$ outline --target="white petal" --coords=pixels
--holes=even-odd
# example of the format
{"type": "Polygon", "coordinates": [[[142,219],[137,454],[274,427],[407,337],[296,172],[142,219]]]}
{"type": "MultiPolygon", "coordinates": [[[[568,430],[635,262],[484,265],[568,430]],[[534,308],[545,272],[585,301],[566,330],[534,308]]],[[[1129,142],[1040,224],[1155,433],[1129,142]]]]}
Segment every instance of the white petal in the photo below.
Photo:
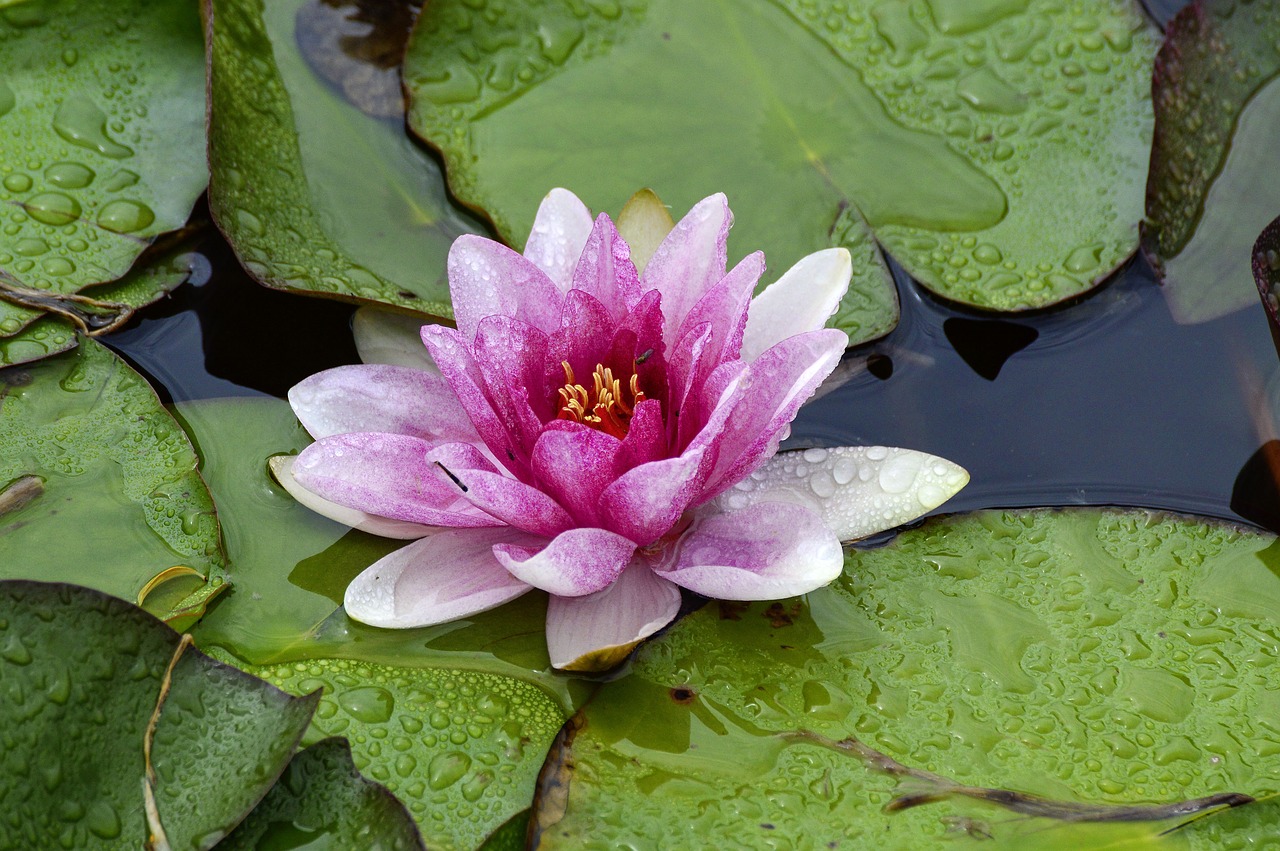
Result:
{"type": "Polygon", "coordinates": [[[599,671],[614,667],[641,641],[671,622],[679,611],[681,594],[675,585],[656,575],[642,559],[636,558],[610,586],[596,593],[581,597],[551,597],[548,609],[546,631],[549,654],[553,666],[562,670],[599,671]]]}
{"type": "Polygon", "coordinates": [[[775,502],[784,501],[803,505],[817,512],[842,541],[854,540],[907,523],[942,505],[969,482],[968,472],[944,458],[913,450],[877,446],[873,447],[842,447],[779,453],[762,467],[715,499],[716,506],[723,510],[738,510],[763,501],[775,502]]]}
{"type": "Polygon", "coordinates": [[[367,364],[384,364],[410,367],[439,375],[439,371],[422,341],[421,334],[422,326],[429,323],[419,318],[365,305],[357,309],[352,317],[352,329],[355,345],[362,361],[367,364]]]}
{"type": "Polygon", "coordinates": [[[816,252],[803,258],[777,280],[752,300],[745,329],[741,357],[747,361],[752,361],[769,348],[784,339],[802,333],[822,328],[837,309],[848,288],[851,277],[851,256],[846,248],[834,248],[816,252]]]}
{"type": "Polygon", "coordinates": [[[343,506],[325,499],[302,487],[294,478],[292,470],[296,456],[278,455],[268,459],[270,471],[279,484],[300,504],[321,515],[337,522],[378,536],[396,539],[414,539],[433,534],[441,528],[381,517],[343,506]]]}
{"type": "Polygon", "coordinates": [[[493,608],[526,593],[532,587],[511,576],[492,556],[492,547],[499,543],[529,543],[529,537],[505,528],[489,529],[448,529],[410,544],[376,562],[355,578],[346,590],[344,606],[349,616],[360,622],[386,628],[408,628],[443,623],[493,608]]]}
{"type": "Polygon", "coordinates": [[[563,293],[570,289],[574,270],[593,227],[594,219],[587,207],[569,190],[557,188],[551,190],[541,202],[523,253],[526,258],[542,269],[563,293]]]}

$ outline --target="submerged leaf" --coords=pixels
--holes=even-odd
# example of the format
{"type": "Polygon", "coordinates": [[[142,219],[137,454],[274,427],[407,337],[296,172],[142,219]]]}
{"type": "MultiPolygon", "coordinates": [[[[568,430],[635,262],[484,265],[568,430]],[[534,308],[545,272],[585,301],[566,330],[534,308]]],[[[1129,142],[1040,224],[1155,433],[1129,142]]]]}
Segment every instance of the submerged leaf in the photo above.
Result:
{"type": "Polygon", "coordinates": [[[535,815],[540,847],[614,846],[651,840],[678,823],[710,846],[766,844],[770,837],[803,837],[810,848],[832,843],[916,849],[955,840],[957,834],[996,840],[993,847],[1218,847],[1271,834],[1273,811],[1250,803],[1225,816],[1202,816],[1192,828],[1161,835],[1199,812],[1216,811],[1280,790],[1280,745],[1270,719],[1280,702],[1280,688],[1267,671],[1280,649],[1273,635],[1280,610],[1280,562],[1274,537],[1198,520],[1131,510],[983,512],[933,521],[880,549],[850,552],[844,578],[804,599],[772,604],[708,605],[641,650],[631,675],[605,686],[565,729],[543,775],[535,815]]]}
{"type": "Polygon", "coordinates": [[[287,763],[315,708],[315,698],[294,698],[201,654],[153,617],[125,602],[83,587],[9,580],[0,584],[0,729],[4,729],[5,770],[0,778],[0,848],[89,848],[142,847],[147,837],[164,838],[171,849],[207,849],[236,825],[273,784],[287,763]]]}
{"type": "Polygon", "coordinates": [[[131,600],[160,572],[181,563],[208,578],[167,610],[166,618],[186,623],[199,616],[209,598],[225,588],[227,573],[213,501],[196,468],[198,462],[187,437],[161,406],[152,388],[109,350],[89,339],[82,339],[77,350],[39,363],[0,371],[0,486],[34,475],[42,481],[43,495],[20,508],[0,515],[0,577],[75,582],[131,600]]]}
{"type": "MultiPolygon", "coordinates": [[[[710,4],[659,0],[587,5],[549,0],[531,6],[473,9],[462,2],[431,2],[420,16],[406,54],[405,81],[411,96],[410,126],[443,152],[455,195],[488,213],[505,239],[521,241],[547,185],[570,186],[593,209],[617,209],[637,185],[649,185],[678,210],[711,191],[724,190],[742,216],[733,241],[739,252],[762,247],[775,270],[784,270],[802,255],[836,243],[855,249],[855,261],[871,260],[864,215],[883,245],[918,279],[946,298],[989,309],[1018,310],[1045,306],[1086,292],[1136,248],[1150,121],[1148,68],[1155,46],[1154,30],[1128,1],[1091,4],[1086,14],[1048,3],[933,0],[927,3],[801,2],[710,4]]],[[[858,311],[856,341],[880,336],[897,320],[889,284],[875,264],[854,263],[863,269],[845,309],[858,311]]]]}
{"type": "Polygon", "coordinates": [[[359,849],[366,851],[400,851],[424,848],[417,830],[403,805],[381,785],[366,780],[353,765],[349,743],[343,739],[333,738],[321,741],[296,754],[278,783],[237,829],[217,846],[220,851],[255,851],[266,848],[295,848],[302,842],[326,841],[329,847],[359,849]]]}
{"type": "MultiPolygon", "coordinates": [[[[210,208],[250,274],[268,286],[354,300],[378,301],[443,317],[451,316],[445,272],[446,252],[454,237],[482,229],[480,225],[451,206],[434,160],[408,140],[400,122],[373,118],[333,94],[299,53],[298,39],[311,46],[314,7],[306,0],[215,0],[205,5],[210,20],[210,208]]],[[[354,34],[342,37],[353,50],[354,34]]]]}
{"type": "Polygon", "coordinates": [[[1255,237],[1280,208],[1280,183],[1274,179],[1274,142],[1280,126],[1280,3],[1276,0],[1201,0],[1184,8],[1168,26],[1166,41],[1157,57],[1153,85],[1156,125],[1147,190],[1147,221],[1143,245],[1161,273],[1174,316],[1182,323],[1205,322],[1246,306],[1254,301],[1249,269],[1249,250],[1255,237]]]}
{"type": "MultiPolygon", "coordinates": [[[[182,227],[205,186],[203,44],[196,10],[184,0],[31,0],[0,10],[0,66],[7,70],[0,88],[0,160],[5,164],[0,196],[12,220],[0,240],[0,299],[15,301],[12,288],[63,298],[89,285],[118,279],[159,235],[182,227]]],[[[39,314],[7,308],[0,312],[0,333],[12,334],[39,314]]]]}

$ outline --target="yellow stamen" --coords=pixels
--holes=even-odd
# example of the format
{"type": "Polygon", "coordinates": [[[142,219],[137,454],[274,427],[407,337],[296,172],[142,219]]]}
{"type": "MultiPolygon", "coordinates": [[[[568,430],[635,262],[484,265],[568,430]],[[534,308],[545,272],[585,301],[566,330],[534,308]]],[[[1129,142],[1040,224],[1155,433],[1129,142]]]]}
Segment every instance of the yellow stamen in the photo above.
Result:
{"type": "Polygon", "coordinates": [[[632,374],[625,385],[621,379],[615,378],[611,369],[597,364],[592,376],[592,391],[576,382],[574,371],[566,360],[562,365],[567,382],[558,392],[561,402],[558,418],[579,422],[619,438],[625,437],[636,405],[647,398],[639,387],[638,375],[632,374]]]}

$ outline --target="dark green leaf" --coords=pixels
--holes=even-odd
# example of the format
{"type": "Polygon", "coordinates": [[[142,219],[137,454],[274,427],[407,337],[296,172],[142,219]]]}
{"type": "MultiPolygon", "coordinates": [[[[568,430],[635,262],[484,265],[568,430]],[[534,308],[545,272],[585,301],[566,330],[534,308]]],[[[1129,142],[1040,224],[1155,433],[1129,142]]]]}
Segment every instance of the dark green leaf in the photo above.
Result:
{"type": "MultiPolygon", "coordinates": [[[[87,0],[33,0],[0,9],[0,67],[7,69],[0,87],[0,201],[15,211],[0,242],[0,297],[24,304],[36,293],[63,298],[87,286],[120,278],[154,239],[183,225],[205,185],[203,44],[196,10],[185,0],[87,0]]],[[[0,312],[0,333],[12,334],[39,314],[9,307],[0,312]]]]}
{"type": "Polygon", "coordinates": [[[219,851],[255,851],[259,849],[309,847],[318,842],[328,843],[323,847],[369,851],[398,851],[424,847],[412,820],[401,803],[384,788],[363,778],[353,764],[348,743],[342,739],[326,739],[296,754],[276,786],[240,826],[218,846],[219,851]]]}
{"type": "Polygon", "coordinates": [[[196,469],[197,459],[185,434],[163,409],[147,382],[102,345],[83,338],[77,350],[30,365],[0,371],[0,490],[24,478],[39,479],[41,494],[19,508],[0,514],[0,578],[29,578],[86,585],[128,599],[135,599],[153,577],[177,564],[187,565],[206,579],[160,611],[180,623],[189,623],[226,584],[226,567],[212,498],[196,469]]]}
{"type": "Polygon", "coordinates": [[[1153,83],[1156,125],[1147,190],[1147,223],[1143,245],[1159,266],[1175,318],[1187,323],[1208,321],[1253,303],[1254,293],[1249,270],[1250,247],[1257,234],[1280,211],[1280,183],[1274,179],[1274,145],[1280,126],[1280,3],[1275,0],[1204,0],[1186,7],[1168,26],[1166,41],[1157,58],[1153,83]]]}
{"type": "MultiPolygon", "coordinates": [[[[480,229],[478,223],[451,207],[435,162],[408,139],[399,120],[374,119],[336,95],[315,73],[298,51],[299,38],[313,49],[313,60],[332,66],[315,49],[317,4],[299,0],[263,4],[260,0],[214,0],[206,5],[211,21],[210,208],[250,273],[266,285],[349,299],[379,301],[443,317],[452,316],[444,267],[448,248],[455,236],[480,229]]],[[[346,32],[342,43],[358,54],[362,37],[346,32]]]]}
{"type": "Polygon", "coordinates": [[[141,847],[148,837],[165,838],[172,849],[208,848],[242,819],[282,772],[315,707],[315,699],[296,699],[201,654],[162,623],[130,604],[83,587],[9,580],[0,584],[0,716],[4,770],[0,775],[0,849],[141,847]]]}
{"type": "Polygon", "coordinates": [[[774,837],[862,847],[921,848],[956,840],[956,833],[995,838],[995,848],[1182,847],[1194,835],[1193,847],[1231,847],[1271,835],[1272,810],[1249,805],[1160,840],[1160,833],[1194,816],[1280,790],[1280,735],[1274,722],[1280,687],[1270,670],[1280,656],[1280,548],[1274,537],[1204,521],[1133,510],[986,512],[931,521],[881,549],[850,552],[845,577],[804,599],[768,604],[711,604],[641,650],[630,676],[606,685],[566,729],[543,774],[535,817],[543,847],[609,847],[652,841],[677,824],[710,847],[766,845],[774,837]]]}
{"type": "Polygon", "coordinates": [[[288,664],[244,667],[250,672],[296,695],[325,689],[306,741],[341,735],[350,740],[355,767],[392,791],[413,815],[428,847],[435,849],[468,849],[477,847],[490,834],[528,806],[545,753],[565,717],[555,702],[536,686],[508,677],[468,671],[381,665],[342,660],[315,658],[288,664]]]}
{"type": "MultiPolygon", "coordinates": [[[[406,54],[405,81],[411,96],[410,125],[444,153],[452,189],[463,202],[485,210],[508,241],[524,240],[541,194],[552,184],[570,186],[593,208],[616,210],[637,186],[650,186],[678,211],[709,192],[726,191],[737,214],[735,252],[763,248],[777,274],[805,253],[833,244],[864,244],[859,209],[883,245],[918,279],[945,298],[1003,311],[1041,307],[1084,293],[1131,254],[1137,243],[1150,116],[1148,71],[1156,34],[1132,2],[1091,3],[1087,12],[1023,2],[812,2],[690,3],[668,0],[591,4],[554,0],[495,9],[456,2],[431,2],[420,17],[406,54]]],[[[887,309],[886,283],[867,267],[853,292],[887,309]]]]}

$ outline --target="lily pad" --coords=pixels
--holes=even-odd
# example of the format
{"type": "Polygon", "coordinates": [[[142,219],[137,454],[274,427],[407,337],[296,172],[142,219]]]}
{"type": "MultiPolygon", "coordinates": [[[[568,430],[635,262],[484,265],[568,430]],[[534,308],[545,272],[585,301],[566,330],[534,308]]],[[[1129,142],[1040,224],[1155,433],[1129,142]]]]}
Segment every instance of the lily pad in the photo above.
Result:
{"type": "Polygon", "coordinates": [[[88,0],[31,0],[0,9],[0,66],[7,70],[0,92],[0,201],[9,209],[7,230],[0,238],[0,299],[35,308],[0,311],[0,332],[11,334],[40,315],[39,298],[66,299],[88,285],[120,279],[158,235],[181,228],[205,186],[203,45],[197,12],[184,0],[88,0]]]}
{"type": "Polygon", "coordinates": [[[325,690],[306,740],[312,741],[339,734],[350,740],[355,767],[390,789],[410,810],[428,847],[435,849],[474,849],[509,819],[527,809],[543,759],[564,717],[556,703],[538,687],[507,677],[477,672],[371,664],[344,660],[315,658],[295,663],[270,666],[245,666],[246,670],[291,693],[302,694],[321,688],[325,690]]]}
{"type": "Polygon", "coordinates": [[[261,848],[295,848],[304,843],[326,841],[329,847],[365,849],[369,851],[401,851],[424,848],[416,827],[401,803],[383,787],[362,777],[353,763],[349,746],[345,740],[335,738],[322,741],[296,754],[278,783],[237,829],[217,846],[220,851],[256,851],[261,848]]]}
{"type": "Polygon", "coordinates": [[[0,514],[0,577],[80,583],[127,599],[136,599],[152,578],[176,565],[188,566],[201,578],[158,611],[174,624],[189,624],[227,583],[226,565],[212,498],[196,469],[197,459],[186,436],[164,409],[147,382],[102,345],[83,337],[77,349],[39,363],[0,371],[0,491],[25,480],[37,495],[0,514]]]}
{"type": "MultiPolygon", "coordinates": [[[[312,50],[314,61],[333,67],[313,45],[315,4],[302,0],[266,3],[256,0],[214,0],[205,6],[210,22],[210,205],[215,218],[250,273],[265,285],[351,300],[371,300],[442,317],[451,317],[444,260],[454,237],[483,228],[450,205],[435,161],[408,138],[400,121],[371,117],[335,93],[310,67],[299,50],[299,38],[312,50]]],[[[347,33],[342,44],[359,45],[360,33],[347,33]]]]}
{"type": "Polygon", "coordinates": [[[11,336],[0,337],[0,367],[22,364],[70,350],[77,345],[77,336],[73,323],[61,317],[41,315],[11,336]]]}
{"type": "Polygon", "coordinates": [[[1183,9],[1168,26],[1167,39],[1156,60],[1153,88],[1156,126],[1147,191],[1147,224],[1143,243],[1161,275],[1174,317],[1184,324],[1211,320],[1253,303],[1254,293],[1249,266],[1250,248],[1256,235],[1280,211],[1280,183],[1274,179],[1274,143],[1280,124],[1280,1],[1202,0],[1183,9]]]}
{"type": "MultiPolygon", "coordinates": [[[[738,215],[735,250],[764,249],[775,270],[784,270],[805,252],[860,240],[859,211],[891,254],[917,279],[944,297],[981,308],[1011,311],[1042,307],[1084,293],[1126,259],[1136,246],[1151,121],[1148,73],[1157,33],[1132,3],[1110,0],[1081,11],[1051,2],[809,0],[716,4],[661,0],[592,4],[548,1],[532,5],[473,8],[460,1],[430,3],[419,18],[406,55],[404,77],[411,99],[409,125],[443,153],[452,189],[461,201],[486,211],[507,240],[523,240],[546,185],[566,184],[594,208],[617,209],[637,185],[649,185],[678,210],[711,191],[727,191],[738,215]]],[[[854,290],[870,298],[876,291],[865,279],[854,290]]]]}
{"type": "Polygon", "coordinates": [[[809,847],[931,847],[956,840],[956,834],[995,838],[995,847],[1224,847],[1275,834],[1276,808],[1242,804],[1280,790],[1280,687],[1269,670],[1280,656],[1280,547],[1274,537],[1208,521],[1135,510],[987,511],[931,521],[880,549],[850,552],[844,577],[807,598],[770,604],[711,604],[641,650],[630,676],[605,685],[564,731],[543,775],[534,817],[542,847],[616,847],[653,840],[677,823],[711,847],[767,844],[775,836],[809,847]],[[1230,823],[1209,815],[1191,831],[1162,832],[1194,816],[1236,806],[1230,823]]]}
{"type": "Polygon", "coordinates": [[[0,581],[0,726],[4,731],[4,771],[0,786],[0,847],[33,849],[139,847],[150,838],[161,848],[210,849],[267,792],[288,762],[315,707],[316,698],[294,698],[189,648],[189,642],[140,609],[90,589],[51,583],[0,581]]]}

